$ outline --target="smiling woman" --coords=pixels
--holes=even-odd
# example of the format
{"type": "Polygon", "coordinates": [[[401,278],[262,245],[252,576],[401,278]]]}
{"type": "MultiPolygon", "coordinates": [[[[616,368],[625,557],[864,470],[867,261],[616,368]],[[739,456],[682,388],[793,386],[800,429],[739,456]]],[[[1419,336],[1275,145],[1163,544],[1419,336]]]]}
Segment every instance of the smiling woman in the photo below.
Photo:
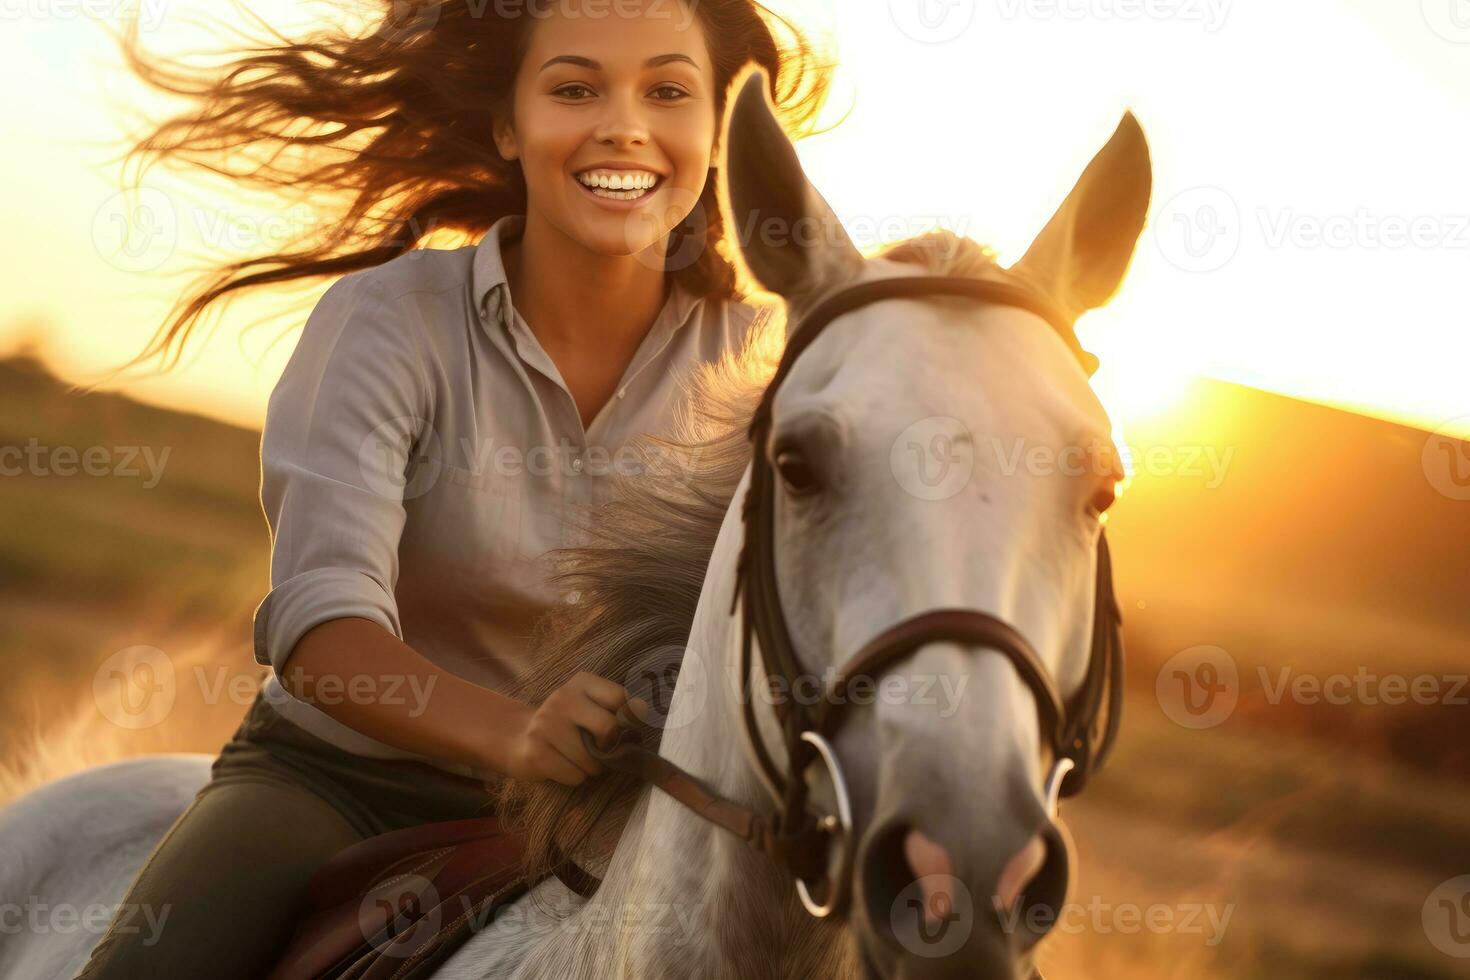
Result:
{"type": "MultiPolygon", "coordinates": [[[[145,348],[121,369],[157,359],[166,369],[175,366],[198,319],[218,301],[249,290],[372,268],[424,244],[440,231],[476,240],[501,216],[525,213],[530,185],[549,147],[545,128],[525,132],[526,149],[505,143],[512,120],[585,123],[636,96],[647,105],[704,123],[659,161],[640,159],[639,164],[660,178],[675,176],[648,202],[668,207],[635,241],[649,247],[669,216],[684,212],[666,233],[674,278],[696,294],[733,296],[735,277],[719,246],[725,235],[713,180],[706,179],[708,158],[731,81],[748,66],[759,65],[772,80],[773,98],[789,131],[811,132],[828,92],[831,72],[793,25],[753,0],[609,2],[576,0],[537,4],[487,4],[460,0],[378,1],[383,12],[367,32],[327,28],[293,41],[276,33],[223,64],[195,67],[152,55],[139,44],[139,21],[129,19],[118,39],[125,62],[142,80],[163,93],[185,97],[197,107],[163,122],[131,149],[126,163],[172,160],[226,176],[241,186],[307,202],[343,201],[283,250],[225,264],[205,275],[182,298],[145,348]],[[646,59],[633,79],[622,43],[631,40],[646,59]],[[526,117],[534,99],[548,111],[526,117]],[[659,171],[677,163],[686,168],[676,175],[659,171]],[[545,27],[558,31],[561,41],[549,43],[545,27]]],[[[358,5],[343,5],[346,20],[363,17],[358,5]]],[[[599,157],[578,161],[585,169],[609,162],[599,157]]],[[[555,189],[563,200],[577,187],[555,189]]]]}
{"type": "Polygon", "coordinates": [[[283,251],[224,266],[202,284],[134,362],[180,353],[195,322],[215,301],[250,288],[338,275],[313,311],[270,399],[261,446],[261,500],[271,531],[271,588],[255,611],[254,654],[272,674],[204,785],[134,879],[122,909],[172,908],[167,933],[146,944],[125,914],[113,922],[80,975],[262,977],[291,934],[308,880],[338,851],[369,836],[495,812],[486,782],[578,784],[603,770],[582,741],[583,730],[607,741],[630,694],[616,680],[581,671],[533,704],[516,699],[514,684],[535,660],[530,627],[562,601],[541,558],[585,533],[574,519],[609,501],[614,486],[594,462],[645,434],[667,434],[687,408],[687,373],[741,351],[755,321],[725,251],[715,175],[725,104],[735,78],[757,66],[794,129],[811,122],[826,90],[826,76],[799,35],[753,0],[570,0],[525,6],[449,0],[405,6],[384,1],[385,19],[366,37],[327,29],[302,40],[250,49],[236,61],[202,72],[154,62],[137,49],[136,23],[123,45],[133,69],[162,89],[197,100],[196,110],[161,125],[134,153],[185,160],[255,185],[346,206],[332,222],[283,251]],[[422,247],[442,229],[479,239],[461,248],[422,247]],[[561,465],[536,465],[555,446],[561,465]]]}

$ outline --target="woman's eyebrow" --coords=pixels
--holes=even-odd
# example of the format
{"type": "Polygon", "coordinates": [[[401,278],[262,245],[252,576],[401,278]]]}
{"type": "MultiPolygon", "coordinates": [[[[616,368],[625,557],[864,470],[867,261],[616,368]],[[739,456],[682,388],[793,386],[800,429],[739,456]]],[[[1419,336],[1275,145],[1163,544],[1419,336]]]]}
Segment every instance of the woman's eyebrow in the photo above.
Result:
{"type": "MultiPolygon", "coordinates": [[[[602,66],[599,62],[583,56],[575,55],[559,55],[547,60],[539,70],[543,71],[555,64],[568,64],[595,70],[601,70],[602,66]]],[[[655,56],[645,61],[645,67],[657,67],[674,62],[684,62],[697,68],[697,64],[693,59],[686,55],[678,53],[672,53],[655,56]]]]}

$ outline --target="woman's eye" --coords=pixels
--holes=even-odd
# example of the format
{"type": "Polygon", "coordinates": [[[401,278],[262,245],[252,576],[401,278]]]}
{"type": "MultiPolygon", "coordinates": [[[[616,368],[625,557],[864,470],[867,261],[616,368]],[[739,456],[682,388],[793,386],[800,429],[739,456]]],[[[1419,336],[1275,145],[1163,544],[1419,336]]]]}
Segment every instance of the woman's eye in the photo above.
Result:
{"type": "MultiPolygon", "coordinates": [[[[564,85],[551,93],[555,96],[561,96],[565,98],[581,98],[592,93],[592,89],[578,82],[578,84],[564,85]]],[[[671,85],[661,85],[652,92],[661,101],[677,101],[688,97],[688,93],[680,88],[676,88],[671,85]]]]}

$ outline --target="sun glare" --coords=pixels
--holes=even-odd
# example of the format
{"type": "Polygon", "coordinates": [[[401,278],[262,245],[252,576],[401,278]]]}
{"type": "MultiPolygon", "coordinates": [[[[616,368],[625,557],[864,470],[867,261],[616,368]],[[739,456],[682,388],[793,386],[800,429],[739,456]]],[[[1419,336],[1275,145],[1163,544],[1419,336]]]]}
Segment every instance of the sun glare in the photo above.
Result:
{"type": "MultiPolygon", "coordinates": [[[[1168,413],[1197,376],[1230,380],[1435,429],[1470,430],[1463,366],[1470,361],[1463,297],[1470,228],[1463,206],[1463,161],[1470,158],[1470,69],[1455,22],[1426,21],[1418,3],[1306,0],[1299,4],[838,3],[833,0],[783,0],[776,8],[834,36],[839,67],[829,131],[798,147],[808,173],[863,249],[940,226],[991,245],[1006,262],[1021,255],[1127,108],[1141,119],[1154,155],[1154,204],[1129,277],[1115,304],[1084,319],[1081,340],[1102,359],[1097,389],[1112,413],[1124,422],[1168,413]],[[1123,10],[1154,10],[1125,20],[1123,10]]],[[[143,193],[167,196],[177,243],[166,252],[124,257],[102,245],[118,221],[116,153],[126,124],[118,105],[154,112],[167,108],[128,77],[100,24],[81,17],[21,17],[0,33],[0,84],[28,95],[6,116],[0,178],[5,187],[7,302],[0,320],[0,350],[43,325],[59,371],[78,378],[119,363],[142,348],[190,278],[197,241],[274,235],[283,216],[218,191],[183,194],[162,174],[143,193]]],[[[127,388],[140,398],[258,425],[289,343],[253,367],[234,342],[242,328],[276,304],[246,298],[230,309],[220,332],[189,367],[127,388]]],[[[238,7],[226,0],[141,5],[145,45],[163,53],[211,48],[189,21],[239,23],[238,7]]],[[[263,0],[250,8],[268,23],[291,27],[319,5],[263,0]]],[[[203,258],[238,258],[221,247],[203,258]]]]}

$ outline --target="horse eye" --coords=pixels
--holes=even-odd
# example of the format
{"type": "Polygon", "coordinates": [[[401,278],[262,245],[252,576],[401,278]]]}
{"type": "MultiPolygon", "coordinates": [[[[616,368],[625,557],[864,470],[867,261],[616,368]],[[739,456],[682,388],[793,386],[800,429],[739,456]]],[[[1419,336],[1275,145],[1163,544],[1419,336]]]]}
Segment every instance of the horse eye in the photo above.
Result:
{"type": "Polygon", "coordinates": [[[775,460],[775,468],[788,492],[797,495],[807,494],[819,489],[820,483],[815,470],[799,452],[793,449],[785,449],[777,452],[775,460]]]}

